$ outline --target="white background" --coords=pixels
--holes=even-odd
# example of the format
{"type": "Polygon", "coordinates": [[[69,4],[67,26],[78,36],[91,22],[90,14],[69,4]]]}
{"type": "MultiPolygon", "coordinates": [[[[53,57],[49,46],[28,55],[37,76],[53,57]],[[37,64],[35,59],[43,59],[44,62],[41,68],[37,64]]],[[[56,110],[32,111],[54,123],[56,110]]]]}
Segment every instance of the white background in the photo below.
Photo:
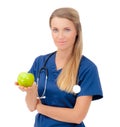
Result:
{"type": "Polygon", "coordinates": [[[120,93],[119,87],[120,83],[120,54],[120,50],[119,46],[120,40],[120,11],[119,0],[43,0],[45,1],[37,0],[1,0],[0,3],[0,127],[8,127],[6,126],[14,127],[33,127],[34,119],[36,112],[29,112],[25,104],[24,98],[25,94],[18,89],[14,84],[16,80],[18,73],[22,71],[28,71],[32,64],[36,56],[54,51],[56,48],[53,42],[51,37],[51,33],[49,27],[49,17],[53,10],[59,7],[72,7],[79,11],[83,32],[83,39],[84,47],[83,54],[95,62],[98,68],[102,85],[104,96],[104,98],[100,100],[92,102],[89,112],[84,121],[87,127],[119,127],[120,125],[119,121],[120,117],[120,105],[119,101],[120,93]]]}

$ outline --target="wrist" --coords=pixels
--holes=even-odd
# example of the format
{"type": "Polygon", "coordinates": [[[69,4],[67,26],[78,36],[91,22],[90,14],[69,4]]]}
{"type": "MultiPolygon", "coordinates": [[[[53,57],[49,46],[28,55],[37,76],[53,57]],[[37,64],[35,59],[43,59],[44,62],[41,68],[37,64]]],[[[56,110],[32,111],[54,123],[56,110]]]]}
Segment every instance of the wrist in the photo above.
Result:
{"type": "Polygon", "coordinates": [[[40,114],[40,111],[42,104],[38,98],[37,101],[36,109],[40,114]]]}

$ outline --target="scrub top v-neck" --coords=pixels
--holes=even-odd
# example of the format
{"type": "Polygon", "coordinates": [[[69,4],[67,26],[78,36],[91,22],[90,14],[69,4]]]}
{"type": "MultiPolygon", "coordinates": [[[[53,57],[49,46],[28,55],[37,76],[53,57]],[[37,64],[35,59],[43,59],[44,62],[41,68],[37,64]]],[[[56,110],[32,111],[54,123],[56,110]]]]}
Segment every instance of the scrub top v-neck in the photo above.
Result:
{"type": "MultiPolygon", "coordinates": [[[[48,69],[48,77],[47,81],[45,94],[46,98],[45,99],[41,99],[41,102],[46,105],[58,107],[73,108],[75,104],[76,100],[77,97],[82,96],[92,96],[94,101],[95,100],[102,98],[103,96],[101,85],[97,68],[95,64],[90,60],[84,56],[82,56],[78,72],[79,83],[77,84],[80,85],[81,89],[81,91],[75,95],[70,93],[68,93],[59,89],[57,85],[57,78],[60,73],[62,69],[57,70],[55,61],[56,53],[49,58],[49,59],[46,64],[46,68],[48,69]]],[[[34,127],[85,127],[84,123],[76,124],[58,121],[43,115],[38,113],[36,116],[35,121],[35,123],[34,127]]],[[[37,57],[34,62],[29,72],[33,73],[35,77],[35,80],[37,80],[38,72],[41,67],[43,67],[45,61],[50,54],[46,54],[48,55],[42,55],[37,57]]],[[[44,90],[45,79],[45,75],[44,70],[42,73],[41,71],[38,87],[38,92],[39,96],[41,96],[44,90]]]]}

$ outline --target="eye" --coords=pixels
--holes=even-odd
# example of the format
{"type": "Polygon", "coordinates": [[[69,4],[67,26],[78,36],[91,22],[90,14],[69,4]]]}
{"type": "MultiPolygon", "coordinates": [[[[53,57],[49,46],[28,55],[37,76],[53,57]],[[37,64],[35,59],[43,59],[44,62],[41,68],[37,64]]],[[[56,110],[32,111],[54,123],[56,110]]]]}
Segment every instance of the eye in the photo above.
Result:
{"type": "Polygon", "coordinates": [[[59,31],[58,30],[57,28],[53,28],[52,31],[53,32],[55,33],[59,31]]]}
{"type": "Polygon", "coordinates": [[[69,28],[65,28],[65,32],[68,32],[72,30],[69,28]]]}

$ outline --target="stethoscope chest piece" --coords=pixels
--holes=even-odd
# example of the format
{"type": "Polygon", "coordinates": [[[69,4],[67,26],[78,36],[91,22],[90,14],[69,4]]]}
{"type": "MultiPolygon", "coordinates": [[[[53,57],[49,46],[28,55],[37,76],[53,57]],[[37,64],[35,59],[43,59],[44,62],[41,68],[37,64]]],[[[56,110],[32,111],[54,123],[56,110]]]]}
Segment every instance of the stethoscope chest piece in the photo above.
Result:
{"type": "Polygon", "coordinates": [[[81,91],[81,87],[80,86],[76,84],[76,85],[73,86],[73,92],[77,94],[78,93],[81,91]]]}

